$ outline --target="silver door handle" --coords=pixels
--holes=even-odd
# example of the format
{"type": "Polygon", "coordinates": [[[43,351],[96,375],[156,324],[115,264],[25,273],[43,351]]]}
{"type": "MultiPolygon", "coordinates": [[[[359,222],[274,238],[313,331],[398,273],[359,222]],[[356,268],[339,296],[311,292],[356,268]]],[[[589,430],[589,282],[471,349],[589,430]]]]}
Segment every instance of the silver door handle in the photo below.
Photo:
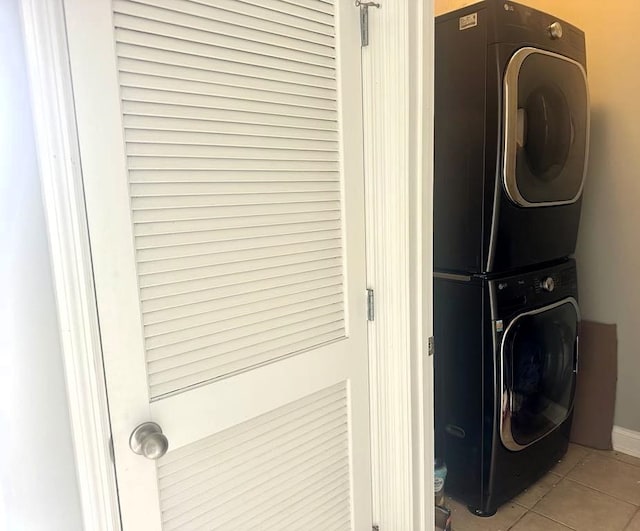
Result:
{"type": "Polygon", "coordinates": [[[155,460],[165,455],[168,449],[168,439],[163,433],[161,427],[157,424],[153,422],[146,422],[135,428],[130,437],[130,447],[133,452],[149,459],[155,460]]]}

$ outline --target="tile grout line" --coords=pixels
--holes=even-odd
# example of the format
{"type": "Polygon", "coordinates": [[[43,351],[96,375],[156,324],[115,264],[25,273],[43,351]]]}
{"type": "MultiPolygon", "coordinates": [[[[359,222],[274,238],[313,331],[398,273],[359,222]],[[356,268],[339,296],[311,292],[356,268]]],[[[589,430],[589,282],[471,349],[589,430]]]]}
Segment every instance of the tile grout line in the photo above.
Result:
{"type": "Polygon", "coordinates": [[[529,513],[529,509],[528,509],[523,513],[521,514],[519,518],[508,527],[507,530],[508,531],[518,525],[523,518],[529,513]]]}
{"type": "MultiPolygon", "coordinates": [[[[597,450],[593,449],[589,455],[594,456],[599,458],[612,460],[622,464],[636,468],[640,468],[640,462],[637,464],[626,461],[614,455],[607,455],[607,451],[608,452],[612,453],[616,451],[610,450],[597,450]]],[[[635,457],[633,456],[628,456],[628,454],[621,454],[630,457],[635,457]]]]}
{"type": "Polygon", "coordinates": [[[639,514],[640,514],[640,508],[638,508],[638,510],[634,513],[633,514],[630,519],[625,526],[622,531],[625,531],[629,529],[630,525],[633,521],[635,517],[639,514]]]}
{"type": "Polygon", "coordinates": [[[541,514],[534,511],[535,507],[561,483],[564,479],[568,479],[568,474],[572,472],[576,467],[583,463],[586,459],[593,452],[587,448],[587,454],[580,459],[563,475],[557,473],[552,469],[546,474],[552,473],[556,474],[560,478],[558,482],[550,487],[548,491],[539,499],[535,502],[529,510],[533,511],[542,516],[541,514]]]}
{"type": "MultiPolygon", "coordinates": [[[[586,461],[588,457],[595,456],[600,458],[612,460],[627,466],[631,466],[635,468],[640,468],[640,466],[620,459],[614,456],[605,455],[604,452],[616,452],[615,450],[600,450],[583,447],[589,451],[574,467],[572,467],[562,479],[566,479],[572,482],[621,502],[632,505],[640,510],[640,505],[618,497],[619,496],[614,495],[582,482],[576,479],[569,477],[569,474],[586,461]]],[[[617,452],[624,455],[629,455],[621,452],[617,452]]]]}
{"type": "Polygon", "coordinates": [[[624,454],[623,452],[619,452],[614,450],[594,450],[592,454],[608,459],[612,459],[626,465],[632,466],[636,468],[640,468],[640,458],[635,458],[635,456],[631,456],[628,454],[624,454]],[[615,456],[606,455],[605,451],[606,452],[616,453],[624,455],[628,457],[632,457],[639,460],[638,464],[632,463],[623,459],[621,459],[615,456]]]}
{"type": "Polygon", "coordinates": [[[530,512],[554,522],[573,531],[578,531],[573,527],[565,522],[560,521],[548,515],[538,512],[531,508],[530,512]]]}
{"type": "Polygon", "coordinates": [[[525,509],[525,512],[511,525],[507,528],[507,531],[511,530],[512,529],[528,514],[529,510],[528,508],[520,504],[514,502],[514,505],[516,505],[525,509]]]}
{"type": "MultiPolygon", "coordinates": [[[[567,477],[563,477],[563,481],[565,479],[570,482],[574,483],[590,490],[600,495],[602,495],[622,503],[633,506],[635,510],[628,521],[620,531],[625,531],[636,515],[636,514],[640,513],[640,507],[625,500],[622,500],[609,494],[589,486],[573,480],[567,477]]],[[[536,514],[551,520],[572,530],[577,531],[573,527],[550,516],[542,513],[535,510],[540,501],[541,501],[556,487],[552,487],[530,510],[536,514]]]]}
{"type": "Polygon", "coordinates": [[[566,477],[565,479],[579,485],[611,498],[634,507],[637,509],[640,508],[640,504],[631,502],[627,500],[620,498],[617,496],[599,489],[599,488],[587,484],[572,478],[566,477]]]}
{"type": "Polygon", "coordinates": [[[577,467],[583,463],[593,452],[593,450],[582,447],[586,449],[586,453],[582,458],[578,459],[574,465],[563,475],[553,471],[553,469],[546,474],[554,473],[559,477],[559,481],[551,486],[547,492],[539,499],[537,500],[527,512],[531,512],[537,515],[552,521],[573,531],[577,531],[573,527],[564,522],[559,521],[549,516],[536,511],[535,508],[550,494],[560,485],[563,480],[568,479],[568,475],[577,467]]]}

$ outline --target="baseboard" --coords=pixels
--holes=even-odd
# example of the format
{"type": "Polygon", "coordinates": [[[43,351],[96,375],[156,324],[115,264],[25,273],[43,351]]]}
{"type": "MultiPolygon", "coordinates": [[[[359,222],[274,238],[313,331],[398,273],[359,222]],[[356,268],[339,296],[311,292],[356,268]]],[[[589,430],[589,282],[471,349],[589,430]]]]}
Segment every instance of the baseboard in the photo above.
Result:
{"type": "Polygon", "coordinates": [[[612,442],[614,450],[618,451],[625,454],[640,458],[640,432],[634,431],[614,425],[612,433],[612,442]]]}

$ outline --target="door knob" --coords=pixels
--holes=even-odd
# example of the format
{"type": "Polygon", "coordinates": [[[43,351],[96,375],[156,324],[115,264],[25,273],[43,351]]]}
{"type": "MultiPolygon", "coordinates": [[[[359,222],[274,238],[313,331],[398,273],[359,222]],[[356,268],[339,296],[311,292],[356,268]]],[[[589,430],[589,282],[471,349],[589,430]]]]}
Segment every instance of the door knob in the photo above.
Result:
{"type": "Polygon", "coordinates": [[[155,460],[165,455],[168,449],[168,440],[162,431],[161,427],[157,424],[153,422],[146,422],[135,428],[130,437],[130,447],[134,453],[141,455],[149,459],[155,460]]]}

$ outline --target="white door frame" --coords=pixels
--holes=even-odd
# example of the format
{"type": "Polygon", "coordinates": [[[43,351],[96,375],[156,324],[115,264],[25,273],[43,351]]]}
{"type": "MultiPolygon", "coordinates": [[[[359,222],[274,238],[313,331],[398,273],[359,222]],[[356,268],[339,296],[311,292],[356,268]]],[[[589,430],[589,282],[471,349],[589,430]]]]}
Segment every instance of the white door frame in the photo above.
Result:
{"type": "MultiPolygon", "coordinates": [[[[369,329],[373,495],[373,521],[381,530],[424,531],[433,529],[433,396],[432,361],[427,352],[427,338],[432,334],[431,244],[433,117],[433,0],[396,0],[387,4],[383,1],[382,9],[370,9],[370,45],[363,50],[368,286],[375,290],[376,316],[369,329]]],[[[86,216],[62,0],[21,0],[25,42],[42,190],[50,249],[79,487],[85,530],[112,531],[120,529],[115,472],[111,457],[110,428],[86,216]]]]}

